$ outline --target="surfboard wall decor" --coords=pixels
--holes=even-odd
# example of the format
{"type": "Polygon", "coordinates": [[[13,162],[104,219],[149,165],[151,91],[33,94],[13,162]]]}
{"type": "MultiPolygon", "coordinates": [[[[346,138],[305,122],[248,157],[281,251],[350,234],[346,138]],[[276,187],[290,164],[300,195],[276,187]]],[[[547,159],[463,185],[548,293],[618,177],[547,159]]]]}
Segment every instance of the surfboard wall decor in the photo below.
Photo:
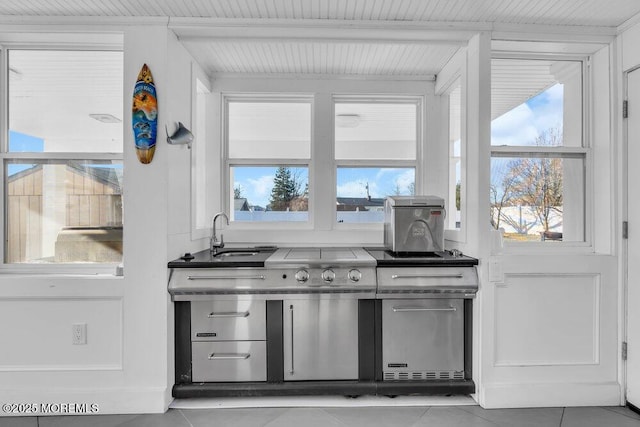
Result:
{"type": "Polygon", "coordinates": [[[157,99],[156,90],[151,72],[148,66],[144,64],[138,75],[133,94],[132,117],[132,124],[135,142],[136,153],[140,162],[144,164],[148,164],[152,161],[155,151],[157,131],[157,99]]]}

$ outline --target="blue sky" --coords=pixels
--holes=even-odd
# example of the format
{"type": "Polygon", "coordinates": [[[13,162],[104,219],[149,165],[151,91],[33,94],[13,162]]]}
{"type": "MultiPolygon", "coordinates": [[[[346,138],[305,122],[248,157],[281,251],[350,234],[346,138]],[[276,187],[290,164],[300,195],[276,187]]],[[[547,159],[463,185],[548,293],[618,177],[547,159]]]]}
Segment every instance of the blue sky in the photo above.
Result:
{"type": "MultiPolygon", "coordinates": [[[[502,145],[528,146],[535,145],[536,137],[551,128],[563,128],[563,84],[556,84],[543,92],[492,121],[491,132],[491,143],[495,146],[502,145]]],[[[512,159],[506,158],[492,158],[492,183],[499,191],[502,179],[505,172],[506,164],[512,159]]]]}
{"type": "Polygon", "coordinates": [[[493,120],[491,128],[491,145],[535,145],[535,139],[540,133],[552,128],[562,128],[563,106],[563,84],[557,84],[493,120]]]}

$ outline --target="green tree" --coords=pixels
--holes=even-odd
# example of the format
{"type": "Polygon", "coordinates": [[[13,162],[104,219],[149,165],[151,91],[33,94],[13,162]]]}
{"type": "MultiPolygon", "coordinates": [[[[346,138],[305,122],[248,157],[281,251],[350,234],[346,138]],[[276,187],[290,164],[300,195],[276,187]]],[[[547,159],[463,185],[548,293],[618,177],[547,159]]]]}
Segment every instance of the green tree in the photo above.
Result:
{"type": "Polygon", "coordinates": [[[292,200],[301,196],[301,183],[298,177],[292,172],[290,168],[281,166],[277,170],[274,179],[274,185],[271,192],[270,199],[270,209],[274,211],[284,211],[289,208],[292,200]]]}
{"type": "Polygon", "coordinates": [[[234,199],[239,199],[243,198],[242,193],[242,187],[239,185],[234,188],[234,199]]]}

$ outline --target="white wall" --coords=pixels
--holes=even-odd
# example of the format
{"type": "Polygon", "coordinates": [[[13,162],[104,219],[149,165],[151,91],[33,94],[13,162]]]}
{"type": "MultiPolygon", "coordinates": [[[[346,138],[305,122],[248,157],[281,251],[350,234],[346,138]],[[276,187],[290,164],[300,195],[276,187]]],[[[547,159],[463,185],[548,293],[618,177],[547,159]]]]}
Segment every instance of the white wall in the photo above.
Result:
{"type": "MultiPolygon", "coordinates": [[[[193,61],[163,22],[153,25],[129,26],[112,30],[124,32],[125,70],[125,112],[130,108],[130,92],[143,61],[150,65],[158,90],[160,124],[156,155],[151,165],[141,165],[135,157],[129,117],[125,117],[125,231],[124,278],[0,274],[0,343],[11,350],[0,352],[0,402],[75,402],[98,403],[102,413],[161,412],[168,407],[173,383],[173,308],[168,295],[166,262],[184,252],[206,248],[207,239],[191,240],[190,200],[191,152],[184,146],[167,146],[163,136],[164,124],[173,130],[179,120],[191,128],[191,69],[193,61]],[[88,323],[88,345],[71,346],[71,323],[88,323]]],[[[464,251],[480,258],[481,289],[474,307],[474,378],[478,386],[478,401],[485,407],[590,405],[615,405],[621,402],[619,375],[619,310],[617,241],[612,237],[611,219],[617,212],[602,207],[613,201],[606,189],[616,189],[614,145],[609,123],[611,106],[605,101],[593,112],[594,154],[607,156],[609,166],[596,169],[594,203],[595,219],[605,227],[593,230],[590,248],[549,253],[491,251],[488,217],[489,125],[490,34],[474,36],[466,53],[465,98],[468,102],[464,127],[468,145],[466,241],[459,244],[464,251]]],[[[371,91],[394,93],[416,92],[416,82],[321,81],[264,79],[226,79],[215,82],[213,100],[219,99],[219,91],[275,91],[316,92],[326,109],[332,92],[371,91]]],[[[381,244],[382,235],[371,231],[333,230],[325,223],[318,230],[259,234],[249,230],[225,230],[225,240],[239,243],[320,244],[352,243],[381,244]]],[[[609,52],[601,52],[593,59],[598,82],[594,88],[599,100],[611,99],[608,83],[609,52]]],[[[219,129],[215,123],[211,133],[211,194],[220,192],[214,183],[220,168],[219,129]]],[[[624,64],[640,63],[633,46],[637,46],[640,30],[634,28],[621,37],[624,64]]],[[[420,91],[428,96],[426,110],[440,118],[440,104],[433,95],[434,85],[428,82],[420,91]]],[[[430,176],[440,169],[427,155],[423,185],[429,192],[431,182],[441,183],[447,179],[430,176]]],[[[322,110],[315,117],[325,117],[318,134],[320,143],[329,143],[328,110],[322,110]]],[[[426,145],[437,144],[442,133],[435,127],[425,134],[426,145]]],[[[221,205],[218,197],[211,203],[214,209],[221,205]]]]}
{"type": "MultiPolygon", "coordinates": [[[[123,124],[125,185],[124,190],[124,277],[104,275],[86,276],[0,274],[0,339],[3,349],[0,353],[0,402],[75,403],[97,403],[101,413],[131,413],[164,412],[171,400],[171,388],[173,384],[173,312],[167,288],[168,272],[165,264],[200,242],[190,242],[190,158],[188,148],[168,146],[163,135],[165,122],[173,131],[178,120],[190,127],[191,103],[191,58],[163,22],[156,25],[129,26],[107,30],[124,33],[124,111],[130,111],[131,93],[138,73],[144,62],[150,67],[158,91],[159,109],[159,132],[155,156],[151,164],[143,165],[137,161],[131,129],[131,116],[126,114],[123,124]],[[87,346],[71,345],[71,323],[87,323],[87,346]]],[[[46,41],[56,38],[49,33],[46,41]]]]}

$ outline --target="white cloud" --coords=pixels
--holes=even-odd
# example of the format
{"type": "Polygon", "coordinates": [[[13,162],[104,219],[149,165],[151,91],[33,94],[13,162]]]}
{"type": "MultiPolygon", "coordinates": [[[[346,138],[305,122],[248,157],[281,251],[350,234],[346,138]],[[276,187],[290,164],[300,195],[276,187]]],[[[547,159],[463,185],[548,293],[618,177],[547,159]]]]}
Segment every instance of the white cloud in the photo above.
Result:
{"type": "Polygon", "coordinates": [[[397,177],[396,182],[403,195],[404,193],[409,194],[409,187],[415,183],[415,175],[413,169],[405,171],[397,177]]]}
{"type": "Polygon", "coordinates": [[[273,185],[274,175],[265,175],[255,179],[247,178],[245,182],[239,182],[242,189],[243,195],[247,198],[248,202],[254,205],[258,205],[264,207],[269,203],[269,198],[273,185]]]}
{"type": "Polygon", "coordinates": [[[250,179],[252,178],[247,179],[248,186],[247,187],[252,189],[252,193],[258,196],[263,196],[267,194],[270,194],[273,186],[274,175],[265,175],[267,176],[262,176],[257,179],[250,179]]]}
{"type": "MultiPolygon", "coordinates": [[[[337,186],[337,193],[338,197],[366,197],[367,194],[366,189],[367,182],[359,180],[357,181],[349,181],[337,186]]],[[[374,184],[369,183],[371,194],[371,188],[374,184]]]]}

